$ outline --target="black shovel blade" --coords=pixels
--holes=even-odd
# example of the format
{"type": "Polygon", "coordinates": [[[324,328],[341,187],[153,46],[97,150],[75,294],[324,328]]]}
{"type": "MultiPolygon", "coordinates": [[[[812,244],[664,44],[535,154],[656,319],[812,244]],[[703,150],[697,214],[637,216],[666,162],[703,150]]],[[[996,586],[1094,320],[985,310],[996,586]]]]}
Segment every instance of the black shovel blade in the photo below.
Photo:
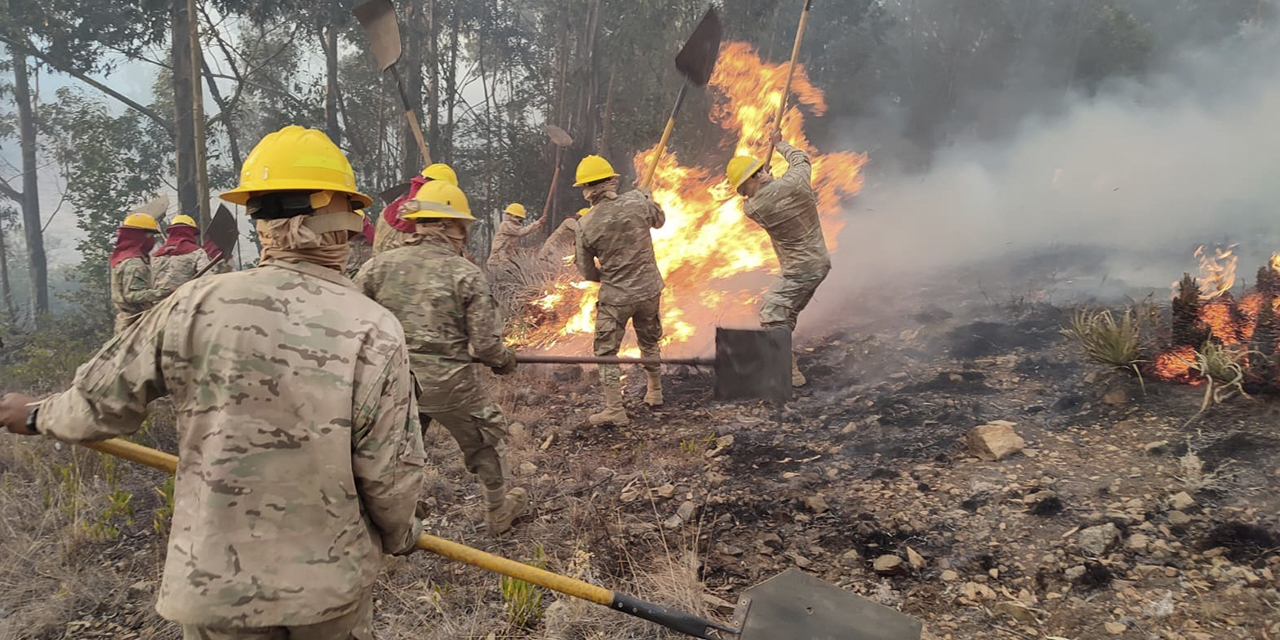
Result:
{"type": "Polygon", "coordinates": [[[716,377],[715,399],[719,400],[760,399],[782,402],[792,399],[791,372],[791,333],[786,330],[746,330],[717,328],[715,365],[716,377]]]}
{"type": "Polygon", "coordinates": [[[706,86],[712,75],[718,58],[722,34],[721,24],[714,6],[711,6],[703,17],[688,40],[675,59],[676,68],[690,83],[700,87],[706,86]]]}
{"type": "Polygon", "coordinates": [[[379,193],[379,198],[388,204],[393,202],[408,193],[411,187],[411,183],[407,182],[389,188],[379,193]]]}
{"type": "Polygon", "coordinates": [[[234,249],[239,237],[239,233],[235,218],[228,208],[221,204],[204,232],[206,240],[211,240],[223,256],[229,257],[234,249]]]}
{"type": "Polygon", "coordinates": [[[398,61],[402,54],[402,45],[394,6],[390,0],[367,0],[354,8],[352,12],[364,29],[369,40],[371,49],[382,71],[389,69],[398,61]]]}
{"type": "Polygon", "coordinates": [[[740,597],[737,613],[741,631],[737,640],[921,640],[922,623],[916,619],[808,575],[796,569],[790,569],[748,590],[740,597]]]}

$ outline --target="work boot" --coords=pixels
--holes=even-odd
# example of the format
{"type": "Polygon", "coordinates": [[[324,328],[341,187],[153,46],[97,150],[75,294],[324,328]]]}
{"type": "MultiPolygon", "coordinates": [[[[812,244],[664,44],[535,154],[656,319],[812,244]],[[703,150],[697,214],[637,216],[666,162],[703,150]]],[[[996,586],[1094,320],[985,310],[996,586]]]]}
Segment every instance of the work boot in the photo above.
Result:
{"type": "Polygon", "coordinates": [[[792,384],[795,389],[806,385],[807,381],[804,375],[799,370],[796,358],[793,355],[792,368],[792,384]]]}
{"type": "Polygon", "coordinates": [[[629,424],[629,418],[623,405],[620,385],[611,385],[606,383],[603,388],[604,402],[603,411],[589,416],[590,424],[597,427],[606,425],[625,426],[629,424]]]}
{"type": "Polygon", "coordinates": [[[505,492],[503,488],[493,490],[485,488],[485,493],[488,509],[486,515],[486,526],[491,535],[500,535],[510,530],[515,519],[522,514],[529,502],[528,492],[522,488],[515,488],[505,492]]]}
{"type": "Polygon", "coordinates": [[[651,407],[660,407],[664,404],[661,373],[646,371],[647,383],[647,390],[643,401],[651,407]]]}

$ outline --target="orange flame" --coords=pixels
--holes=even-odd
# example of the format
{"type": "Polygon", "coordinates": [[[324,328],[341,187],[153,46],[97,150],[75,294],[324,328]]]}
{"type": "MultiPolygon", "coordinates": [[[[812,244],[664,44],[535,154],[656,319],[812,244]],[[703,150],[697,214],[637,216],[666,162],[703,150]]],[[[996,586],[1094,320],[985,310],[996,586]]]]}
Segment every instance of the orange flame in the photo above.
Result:
{"type": "MultiPolygon", "coordinates": [[[[762,277],[777,266],[767,234],[744,217],[742,200],[733,192],[718,164],[714,170],[681,164],[670,150],[661,159],[651,186],[654,200],[664,209],[667,224],[652,233],[657,262],[667,284],[663,297],[664,346],[685,345],[694,350],[710,339],[705,327],[731,319],[753,318],[767,279],[762,277]]],[[[767,143],[771,121],[776,113],[785,82],[786,64],[766,64],[750,46],[740,43],[726,43],[709,86],[716,95],[711,118],[735,138],[733,148],[739,154],[759,153],[767,143]]],[[[789,107],[783,120],[784,139],[809,153],[813,167],[813,179],[828,245],[833,250],[835,237],[843,223],[838,218],[841,200],[858,192],[862,183],[860,170],[867,158],[847,151],[820,155],[803,134],[803,116],[799,106],[789,107]]],[[[563,321],[554,326],[545,326],[522,339],[527,346],[548,349],[584,342],[593,332],[597,288],[584,282],[562,287],[542,300],[554,305],[563,321]]],[[[811,84],[802,67],[797,69],[792,88],[798,103],[818,115],[827,109],[822,92],[811,84]]],[[[634,159],[638,175],[649,165],[656,148],[638,153],[634,159]]],[[[785,171],[786,161],[776,154],[772,164],[775,175],[785,171]]]]}
{"type": "Polygon", "coordinates": [[[1235,281],[1235,273],[1238,257],[1233,253],[1238,245],[1232,245],[1214,247],[1211,252],[1205,250],[1205,246],[1198,247],[1193,255],[1200,260],[1200,280],[1202,292],[1205,298],[1211,300],[1220,296],[1232,289],[1235,281]]]}
{"type": "Polygon", "coordinates": [[[1194,384],[1198,381],[1192,370],[1192,366],[1195,362],[1195,349],[1189,346],[1180,346],[1170,351],[1157,355],[1151,367],[1156,378],[1168,381],[1194,384]]]}

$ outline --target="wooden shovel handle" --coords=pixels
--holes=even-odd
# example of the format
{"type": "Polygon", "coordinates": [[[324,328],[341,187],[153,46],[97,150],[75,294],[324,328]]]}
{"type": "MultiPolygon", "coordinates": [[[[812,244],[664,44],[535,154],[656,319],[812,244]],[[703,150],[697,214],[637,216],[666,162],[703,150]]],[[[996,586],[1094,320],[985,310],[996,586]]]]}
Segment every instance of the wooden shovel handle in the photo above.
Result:
{"type": "MultiPolygon", "coordinates": [[[[802,11],[793,47],[785,83],[778,110],[774,130],[780,134],[782,127],[782,121],[787,105],[803,36],[805,32],[812,0],[806,0],[805,5],[802,11]]],[[[771,141],[763,160],[766,166],[771,162],[774,149],[771,141]]]]}

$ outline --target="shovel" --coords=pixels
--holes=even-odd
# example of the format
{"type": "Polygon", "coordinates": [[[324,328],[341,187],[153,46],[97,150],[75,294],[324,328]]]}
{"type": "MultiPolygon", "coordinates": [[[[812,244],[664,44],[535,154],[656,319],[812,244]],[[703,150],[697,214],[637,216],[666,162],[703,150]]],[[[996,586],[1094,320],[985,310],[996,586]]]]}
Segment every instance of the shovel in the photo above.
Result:
{"type": "MultiPolygon", "coordinates": [[[[780,133],[782,128],[782,120],[785,113],[794,74],[804,33],[806,29],[809,13],[811,8],[812,0],[805,0],[795,38],[785,83],[775,123],[775,131],[780,133]]],[[[771,162],[774,150],[771,142],[769,148],[764,157],[766,164],[771,162]]]]}
{"type": "MultiPolygon", "coordinates": [[[[543,126],[543,131],[547,134],[551,141],[556,147],[555,164],[552,178],[540,220],[546,220],[553,198],[561,168],[562,155],[565,148],[572,145],[574,141],[570,135],[558,126],[548,124],[543,126]]],[[[548,235],[553,231],[548,224],[547,231],[548,235]]]]}
{"type": "Polygon", "coordinates": [[[136,208],[132,211],[139,213],[144,213],[154,218],[158,221],[164,217],[168,209],[169,201],[167,194],[161,194],[161,195],[136,208]]]}
{"type": "Polygon", "coordinates": [[[744,399],[759,399],[783,402],[792,399],[791,368],[791,332],[783,330],[745,330],[716,328],[716,349],[714,357],[688,358],[640,358],[609,356],[572,356],[517,354],[517,362],[525,364],[594,364],[679,365],[714,368],[716,376],[715,399],[725,401],[744,399]]]}
{"type": "Polygon", "coordinates": [[[696,27],[693,33],[678,54],[675,61],[677,70],[686,80],[681,86],[674,106],[648,169],[639,186],[651,185],[652,180],[673,130],[676,117],[683,104],[689,86],[705,87],[710,79],[718,57],[721,39],[721,25],[716,11],[713,5],[707,12],[696,27]]]}
{"type": "MultiPolygon", "coordinates": [[[[416,548],[453,560],[540,586],[576,598],[589,601],[657,624],[673,631],[704,640],[724,640],[735,637],[739,640],[920,640],[922,628],[920,621],[824,582],[795,569],[790,569],[746,591],[740,598],[734,616],[735,626],[728,626],[687,613],[666,608],[628,595],[511,560],[424,533],[417,539],[416,548]]],[[[97,451],[174,474],[179,460],[176,456],[119,439],[82,444],[97,451]]]]}
{"type": "Polygon", "coordinates": [[[391,0],[367,0],[353,9],[353,13],[364,29],[370,41],[373,53],[383,73],[390,70],[394,78],[406,117],[425,164],[431,164],[430,154],[417,118],[412,108],[399,73],[395,66],[402,54],[402,45],[395,10],[391,0]]]}
{"type": "Polygon", "coordinates": [[[225,205],[220,205],[204,234],[207,239],[212,241],[218,250],[218,254],[203,268],[193,278],[198,278],[207,272],[224,259],[229,259],[239,237],[239,231],[234,217],[225,205]]]}

